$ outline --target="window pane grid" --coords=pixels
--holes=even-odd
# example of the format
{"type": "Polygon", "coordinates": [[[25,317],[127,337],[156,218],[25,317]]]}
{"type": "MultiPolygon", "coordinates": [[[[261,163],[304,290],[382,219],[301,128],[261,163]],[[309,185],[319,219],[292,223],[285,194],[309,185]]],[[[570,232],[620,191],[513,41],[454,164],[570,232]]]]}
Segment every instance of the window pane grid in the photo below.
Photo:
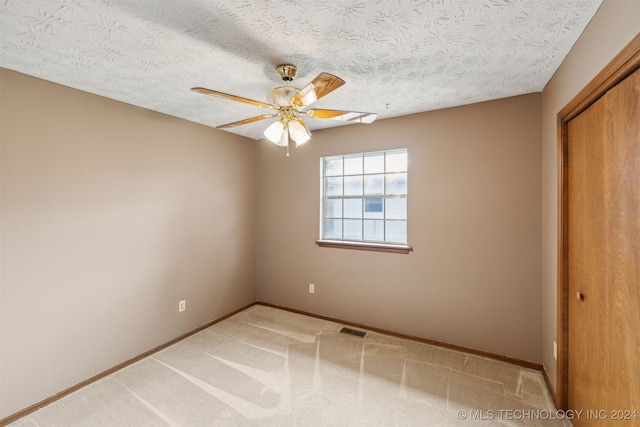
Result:
{"type": "Polygon", "coordinates": [[[407,200],[407,150],[392,150],[392,151],[330,157],[322,159],[323,189],[323,217],[321,234],[323,239],[380,243],[395,243],[406,244],[407,200]]]}

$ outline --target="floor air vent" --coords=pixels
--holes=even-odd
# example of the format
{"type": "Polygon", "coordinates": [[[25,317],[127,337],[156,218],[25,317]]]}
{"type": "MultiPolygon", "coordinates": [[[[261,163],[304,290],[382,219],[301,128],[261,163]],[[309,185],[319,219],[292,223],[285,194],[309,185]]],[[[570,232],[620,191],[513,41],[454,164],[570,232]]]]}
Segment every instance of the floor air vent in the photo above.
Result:
{"type": "Polygon", "coordinates": [[[352,329],[347,327],[343,327],[340,331],[342,333],[343,333],[360,337],[362,338],[363,337],[366,335],[366,332],[352,329]]]}

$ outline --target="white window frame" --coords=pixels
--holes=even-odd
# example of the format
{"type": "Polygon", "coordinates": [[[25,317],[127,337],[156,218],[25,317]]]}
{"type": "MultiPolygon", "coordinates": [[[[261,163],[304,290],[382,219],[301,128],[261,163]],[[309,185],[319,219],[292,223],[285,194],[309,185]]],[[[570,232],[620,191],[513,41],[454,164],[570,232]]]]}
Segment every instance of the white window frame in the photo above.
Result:
{"type": "Polygon", "coordinates": [[[398,199],[405,199],[405,205],[408,201],[408,149],[402,148],[386,150],[321,157],[320,162],[320,236],[316,243],[322,247],[330,247],[399,253],[408,253],[413,249],[407,245],[408,237],[408,209],[405,207],[405,217],[401,219],[387,217],[387,209],[381,208],[382,216],[377,218],[367,217],[366,212],[367,201],[382,200],[384,205],[387,206],[387,200],[398,199]],[[366,176],[383,175],[383,190],[381,194],[365,194],[363,186],[362,194],[352,195],[345,194],[344,187],[345,178],[356,178],[361,177],[364,186],[366,176]],[[331,218],[326,215],[328,200],[341,200],[341,215],[332,217],[342,221],[342,229],[339,238],[326,236],[325,230],[326,220],[331,218]],[[386,192],[386,185],[388,177],[404,174],[407,181],[407,192],[394,194],[386,192]],[[368,220],[380,221],[383,225],[383,240],[365,240],[365,225],[368,220]],[[382,172],[366,173],[364,165],[365,157],[372,156],[379,156],[381,153],[385,160],[382,172]],[[362,222],[362,232],[360,238],[344,238],[344,219],[362,222]],[[396,222],[404,222],[406,241],[393,240],[387,237],[387,225],[396,222]],[[344,200],[361,200],[362,218],[350,218],[345,215],[344,200]],[[392,169],[388,165],[387,156],[404,152],[407,157],[407,164],[402,170],[392,169]],[[354,159],[354,156],[362,156],[363,162],[362,170],[353,174],[345,173],[344,168],[344,159],[354,159]],[[328,178],[342,178],[343,191],[336,195],[326,195],[328,178]],[[341,158],[343,162],[343,169],[341,173],[327,176],[325,166],[327,161],[337,160],[341,158]]]}

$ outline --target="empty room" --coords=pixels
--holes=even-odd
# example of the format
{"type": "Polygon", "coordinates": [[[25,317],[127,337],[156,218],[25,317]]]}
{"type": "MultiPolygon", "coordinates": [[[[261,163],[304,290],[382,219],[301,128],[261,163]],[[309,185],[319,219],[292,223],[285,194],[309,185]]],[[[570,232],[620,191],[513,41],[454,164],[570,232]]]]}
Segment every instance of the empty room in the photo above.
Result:
{"type": "Polygon", "coordinates": [[[640,0],[286,0],[7,0],[0,3],[0,425],[21,426],[474,426],[640,426],[640,133],[640,0]]]}

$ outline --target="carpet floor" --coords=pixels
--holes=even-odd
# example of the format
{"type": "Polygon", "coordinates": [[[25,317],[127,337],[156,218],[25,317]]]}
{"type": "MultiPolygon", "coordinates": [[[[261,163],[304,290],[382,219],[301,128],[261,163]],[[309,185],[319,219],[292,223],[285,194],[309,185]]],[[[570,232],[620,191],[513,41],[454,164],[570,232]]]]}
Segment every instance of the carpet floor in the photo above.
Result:
{"type": "Polygon", "coordinates": [[[344,325],[256,304],[242,312],[73,393],[13,423],[11,427],[88,426],[346,426],[571,426],[570,422],[558,418],[541,372],[486,358],[368,331],[366,337],[359,337],[339,332],[344,325]]]}

